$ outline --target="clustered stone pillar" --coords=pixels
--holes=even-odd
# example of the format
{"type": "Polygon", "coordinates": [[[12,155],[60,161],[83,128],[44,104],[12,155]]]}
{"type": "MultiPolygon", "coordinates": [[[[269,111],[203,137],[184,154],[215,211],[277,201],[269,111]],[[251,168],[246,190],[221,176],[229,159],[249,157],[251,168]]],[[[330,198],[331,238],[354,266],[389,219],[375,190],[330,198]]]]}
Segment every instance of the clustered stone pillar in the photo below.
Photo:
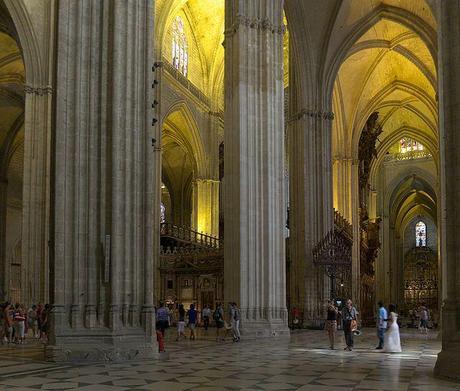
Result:
{"type": "Polygon", "coordinates": [[[114,360],[146,357],[154,355],[154,322],[153,291],[154,273],[154,236],[158,234],[159,216],[158,189],[154,189],[154,183],[159,184],[158,171],[154,165],[156,151],[151,145],[154,135],[152,126],[153,36],[153,0],[114,0],[110,1],[88,0],[61,0],[59,6],[56,104],[55,175],[53,244],[54,250],[51,266],[52,329],[47,354],[50,360],[114,360]]]}
{"type": "MultiPolygon", "coordinates": [[[[312,251],[317,243],[333,228],[332,191],[332,173],[330,136],[332,115],[330,112],[323,112],[304,109],[290,117],[288,125],[290,177],[290,207],[291,283],[291,307],[303,308],[303,317],[306,323],[315,326],[319,325],[323,318],[325,300],[329,298],[329,280],[323,268],[314,265],[312,251]]],[[[298,101],[298,96],[293,96],[292,102],[298,101]]]]}
{"type": "Polygon", "coordinates": [[[288,335],[286,301],[284,228],[285,220],[283,183],[284,165],[283,58],[283,0],[227,0],[225,22],[225,88],[226,94],[224,143],[225,147],[225,234],[224,255],[225,301],[236,301],[241,308],[244,334],[256,336],[288,335]]]}
{"type": "Polygon", "coordinates": [[[8,288],[9,274],[9,266],[7,265],[6,254],[6,228],[7,206],[7,195],[8,183],[6,178],[0,177],[0,271],[1,275],[0,280],[0,300],[7,300],[6,293],[8,288]]]}
{"type": "Polygon", "coordinates": [[[436,375],[452,378],[460,379],[460,259],[458,255],[460,251],[460,207],[459,203],[460,185],[460,161],[459,157],[460,143],[460,79],[458,75],[458,65],[460,61],[460,25],[458,21],[460,13],[460,1],[456,0],[438,1],[438,46],[439,54],[438,63],[440,126],[440,150],[441,206],[440,210],[441,218],[440,236],[441,240],[442,296],[442,316],[441,320],[442,338],[442,349],[438,356],[435,368],[436,375]]]}
{"type": "Polygon", "coordinates": [[[22,222],[22,299],[29,304],[41,302],[47,303],[49,299],[49,259],[48,255],[49,225],[49,207],[50,182],[49,169],[51,116],[52,98],[52,88],[48,86],[34,86],[26,85],[25,90],[26,96],[25,103],[24,142],[24,164],[22,222]]]}

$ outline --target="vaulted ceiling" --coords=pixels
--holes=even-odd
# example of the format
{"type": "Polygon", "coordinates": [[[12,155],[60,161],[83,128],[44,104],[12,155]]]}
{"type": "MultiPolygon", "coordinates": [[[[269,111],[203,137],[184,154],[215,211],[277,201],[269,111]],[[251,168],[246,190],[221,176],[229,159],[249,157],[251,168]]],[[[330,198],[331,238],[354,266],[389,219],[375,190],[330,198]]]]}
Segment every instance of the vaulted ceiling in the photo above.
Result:
{"type": "Polygon", "coordinates": [[[8,182],[8,196],[20,201],[22,197],[23,158],[24,150],[23,142],[24,108],[24,94],[25,72],[21,50],[18,44],[13,24],[3,5],[0,9],[0,167],[0,176],[3,175],[8,182]]]}
{"type": "MultiPolygon", "coordinates": [[[[411,12],[414,23],[420,23],[420,31],[430,31],[436,27],[435,20],[431,13],[431,8],[423,1],[376,1],[344,2],[344,8],[339,12],[344,31],[350,26],[358,23],[357,18],[365,16],[367,12],[372,12],[372,6],[381,7],[387,6],[394,7],[380,12],[359,36],[354,36],[355,40],[346,53],[336,78],[333,97],[333,110],[336,115],[334,123],[334,154],[352,157],[355,152],[360,133],[369,115],[375,111],[379,111],[379,122],[383,128],[383,132],[379,139],[382,144],[409,130],[423,140],[430,139],[431,143],[425,143],[429,147],[437,144],[437,117],[436,86],[437,82],[436,67],[430,43],[410,26],[410,19],[405,24],[394,15],[400,15],[410,18],[405,12],[411,12]],[[357,2],[362,7],[354,7],[357,2]]],[[[437,150],[430,150],[435,155],[437,150]]]]}

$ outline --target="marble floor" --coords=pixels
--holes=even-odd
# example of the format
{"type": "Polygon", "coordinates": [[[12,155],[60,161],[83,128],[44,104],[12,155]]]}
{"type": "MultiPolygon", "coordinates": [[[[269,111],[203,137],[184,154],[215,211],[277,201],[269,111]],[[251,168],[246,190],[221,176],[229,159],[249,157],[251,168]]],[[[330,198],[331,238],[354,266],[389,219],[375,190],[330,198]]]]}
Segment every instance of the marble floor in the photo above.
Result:
{"type": "Polygon", "coordinates": [[[355,349],[351,352],[343,351],[343,335],[339,332],[339,349],[332,351],[327,348],[327,340],[323,331],[294,331],[290,340],[257,340],[234,343],[229,339],[216,343],[212,328],[209,335],[201,334],[196,341],[184,340],[175,343],[173,330],[168,331],[166,347],[167,352],[157,360],[110,364],[63,365],[46,363],[41,360],[43,347],[37,344],[0,346],[0,390],[67,390],[74,389],[90,391],[155,390],[177,391],[188,390],[332,390],[370,390],[425,391],[460,390],[460,384],[434,378],[433,369],[440,346],[435,334],[431,334],[427,337],[419,335],[416,331],[402,333],[403,354],[388,354],[374,350],[376,340],[373,330],[365,330],[362,336],[355,338],[355,349]]]}

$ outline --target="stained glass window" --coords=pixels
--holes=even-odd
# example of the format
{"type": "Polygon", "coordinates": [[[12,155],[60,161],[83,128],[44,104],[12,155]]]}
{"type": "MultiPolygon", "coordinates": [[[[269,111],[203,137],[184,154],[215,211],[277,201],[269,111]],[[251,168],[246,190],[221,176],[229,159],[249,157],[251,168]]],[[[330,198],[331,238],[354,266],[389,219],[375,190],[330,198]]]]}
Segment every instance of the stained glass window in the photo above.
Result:
{"type": "Polygon", "coordinates": [[[174,67],[185,76],[187,76],[188,66],[188,49],[186,36],[184,28],[184,24],[180,16],[177,16],[173,22],[172,29],[172,62],[174,67]]]}
{"type": "Polygon", "coordinates": [[[419,142],[410,138],[402,138],[400,141],[400,152],[403,153],[414,151],[424,150],[424,146],[419,142]]]}
{"type": "Polygon", "coordinates": [[[420,221],[416,224],[415,228],[416,242],[416,247],[425,247],[426,245],[426,225],[424,222],[420,221]]]}

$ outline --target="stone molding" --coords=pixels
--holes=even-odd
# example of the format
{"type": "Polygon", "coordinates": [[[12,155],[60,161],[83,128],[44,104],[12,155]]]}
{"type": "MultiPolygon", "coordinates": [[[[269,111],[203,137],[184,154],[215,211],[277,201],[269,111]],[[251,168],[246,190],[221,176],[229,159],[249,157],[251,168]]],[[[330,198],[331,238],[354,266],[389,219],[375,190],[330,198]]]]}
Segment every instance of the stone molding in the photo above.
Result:
{"type": "Polygon", "coordinates": [[[26,94],[31,94],[39,96],[50,95],[54,93],[52,86],[36,87],[28,85],[24,85],[24,90],[26,94]]]}
{"type": "Polygon", "coordinates": [[[313,118],[332,121],[335,117],[334,113],[333,112],[329,112],[318,110],[305,109],[307,108],[301,110],[297,113],[293,115],[289,118],[288,122],[293,122],[301,119],[304,117],[311,117],[313,118]]]}
{"type": "Polygon", "coordinates": [[[250,28],[256,29],[257,30],[270,32],[273,34],[277,34],[282,35],[286,32],[286,27],[284,24],[278,25],[275,24],[267,18],[251,18],[244,15],[238,14],[235,18],[234,23],[229,28],[225,30],[224,34],[226,37],[230,37],[234,35],[238,30],[240,26],[244,26],[250,28]]]}

